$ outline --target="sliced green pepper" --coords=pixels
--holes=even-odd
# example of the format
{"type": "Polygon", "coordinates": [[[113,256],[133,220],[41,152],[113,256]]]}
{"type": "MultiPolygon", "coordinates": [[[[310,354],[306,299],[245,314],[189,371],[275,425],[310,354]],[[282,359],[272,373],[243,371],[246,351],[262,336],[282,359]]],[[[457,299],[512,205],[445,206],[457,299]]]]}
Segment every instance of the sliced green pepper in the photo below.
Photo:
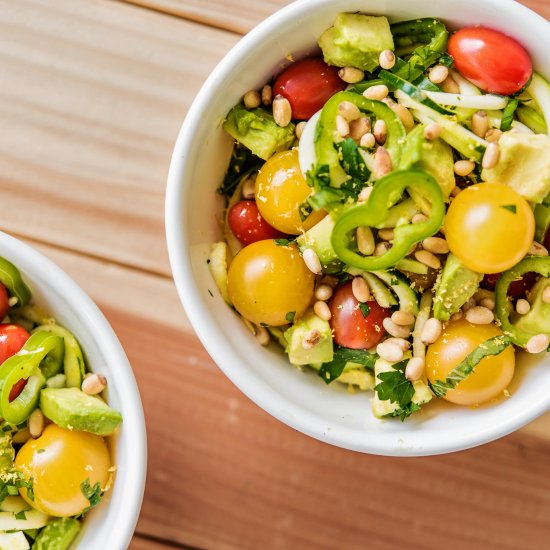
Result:
{"type": "Polygon", "coordinates": [[[536,205],[534,211],[536,227],[535,232],[535,240],[540,243],[544,243],[547,234],[550,229],[550,195],[548,195],[542,203],[536,205]]]}
{"type": "Polygon", "coordinates": [[[402,147],[406,137],[406,131],[401,121],[391,108],[382,102],[365,98],[357,93],[344,91],[336,94],[329,99],[323,108],[315,133],[315,149],[317,165],[324,165],[329,166],[331,185],[338,188],[349,177],[340,165],[339,155],[334,145],[334,139],[336,132],[336,118],[338,114],[338,107],[343,101],[348,101],[354,104],[361,110],[372,114],[377,118],[385,121],[388,132],[388,137],[385,146],[391,157],[394,166],[398,166],[400,161],[402,147]]]}
{"type": "Polygon", "coordinates": [[[32,334],[23,347],[19,352],[5,361],[0,367],[0,382],[2,386],[0,394],[0,415],[10,424],[17,425],[25,421],[36,407],[40,396],[40,390],[44,387],[47,378],[59,372],[63,364],[64,350],[64,342],[62,337],[43,331],[32,334]],[[23,379],[28,381],[22,392],[11,402],[9,398],[13,386],[23,379]]]}
{"type": "MultiPolygon", "coordinates": [[[[511,308],[508,293],[508,288],[513,281],[520,280],[526,273],[533,272],[541,275],[546,278],[550,277],[550,257],[531,256],[524,259],[511,269],[503,273],[498,280],[495,290],[495,314],[504,333],[509,336],[514,344],[524,347],[532,336],[542,333],[550,335],[550,314],[544,311],[540,312],[537,319],[532,319],[529,332],[523,327],[527,324],[521,322],[528,316],[521,316],[517,324],[512,323],[510,319],[511,308]]],[[[547,304],[533,304],[529,314],[538,313],[538,309],[545,308],[550,308],[547,304]]],[[[534,287],[535,300],[540,300],[537,294],[534,287]]]]}
{"type": "Polygon", "coordinates": [[[18,302],[18,305],[26,305],[30,300],[32,295],[30,290],[23,280],[20,271],[13,264],[3,257],[0,257],[0,281],[6,288],[11,296],[17,298],[18,302]]]}
{"type": "Polygon", "coordinates": [[[406,256],[411,246],[436,233],[441,228],[445,213],[445,204],[441,190],[436,180],[425,171],[417,169],[394,171],[377,182],[366,204],[356,206],[348,210],[337,220],[331,236],[333,248],[340,259],[348,265],[366,271],[384,270],[391,267],[406,256]],[[352,236],[357,228],[362,226],[377,227],[383,224],[391,207],[399,201],[407,188],[431,202],[431,215],[426,221],[416,224],[403,225],[395,228],[393,246],[381,256],[364,256],[355,251],[352,236]]]}

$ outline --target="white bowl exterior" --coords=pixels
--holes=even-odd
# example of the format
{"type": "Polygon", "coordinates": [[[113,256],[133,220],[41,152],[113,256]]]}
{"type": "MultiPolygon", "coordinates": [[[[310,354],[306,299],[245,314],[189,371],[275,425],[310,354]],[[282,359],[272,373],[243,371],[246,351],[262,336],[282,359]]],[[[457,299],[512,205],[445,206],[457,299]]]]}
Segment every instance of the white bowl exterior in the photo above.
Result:
{"type": "Polygon", "coordinates": [[[137,384],[125,354],[115,334],[100,310],[76,283],[51,261],[27,245],[5,234],[0,232],[0,256],[5,257],[18,267],[33,293],[33,302],[43,307],[47,313],[72,332],[79,341],[91,370],[105,375],[109,382],[108,403],[123,414],[123,424],[112,440],[113,462],[117,467],[112,491],[107,492],[102,502],[84,518],[84,528],[73,546],[79,550],[125,550],[130,543],[140,511],[145,483],[147,449],[144,417],[137,384]]]}
{"type": "Polygon", "coordinates": [[[429,455],[460,450],[487,442],[512,432],[550,409],[550,360],[522,357],[510,398],[497,405],[472,409],[435,404],[404,422],[374,419],[370,411],[370,394],[358,393],[352,396],[343,388],[328,387],[312,372],[303,373],[291,367],[283,354],[260,347],[238,318],[223,302],[208,271],[206,260],[211,243],[221,238],[219,227],[220,203],[213,198],[228,164],[232,141],[220,127],[225,115],[248,89],[258,88],[277,73],[287,55],[299,56],[315,50],[316,39],[340,11],[360,11],[364,13],[386,15],[393,21],[421,17],[440,17],[453,28],[482,23],[512,35],[525,45],[539,70],[550,68],[550,51],[546,46],[550,23],[512,0],[429,0],[341,0],[301,0],[290,5],[263,22],[240,41],[219,64],[201,89],[184,122],[176,144],[169,173],[166,201],[166,228],[171,265],[179,295],[198,336],[214,360],[231,380],[251,399],[268,412],[290,426],[320,440],[342,447],[368,453],[401,456],[429,455]]]}

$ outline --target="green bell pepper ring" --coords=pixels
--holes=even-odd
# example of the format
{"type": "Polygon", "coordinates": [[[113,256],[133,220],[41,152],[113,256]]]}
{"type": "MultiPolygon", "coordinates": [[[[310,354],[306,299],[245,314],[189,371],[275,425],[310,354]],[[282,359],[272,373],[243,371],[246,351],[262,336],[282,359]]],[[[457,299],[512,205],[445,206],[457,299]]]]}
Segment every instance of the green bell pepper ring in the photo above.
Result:
{"type": "Polygon", "coordinates": [[[338,188],[349,177],[341,166],[338,152],[334,146],[334,139],[336,132],[336,118],[338,114],[338,107],[341,102],[348,101],[354,104],[361,110],[372,114],[377,118],[385,121],[388,132],[388,136],[385,146],[389,153],[394,166],[398,166],[400,161],[402,147],[406,139],[406,131],[399,117],[385,103],[375,100],[368,99],[356,93],[343,91],[334,95],[325,103],[316,127],[314,142],[317,165],[325,165],[329,166],[331,185],[338,188]]]}
{"type": "Polygon", "coordinates": [[[47,378],[57,373],[63,364],[64,350],[64,342],[62,337],[42,331],[33,333],[19,352],[5,361],[0,367],[0,379],[2,386],[0,393],[0,414],[9,424],[17,425],[25,421],[36,407],[39,401],[40,391],[44,386],[47,378]],[[27,383],[20,395],[10,402],[9,397],[13,386],[23,379],[27,379],[27,383]]]}
{"type": "MultiPolygon", "coordinates": [[[[511,338],[513,343],[519,346],[525,347],[531,337],[535,335],[533,332],[525,332],[513,324],[510,319],[511,308],[508,296],[508,288],[513,281],[520,280],[526,273],[533,272],[547,278],[550,277],[550,257],[534,256],[530,256],[525,258],[515,266],[501,275],[496,285],[495,292],[495,314],[498,321],[503,332],[511,338]]],[[[550,334],[550,318],[546,318],[547,326],[542,326],[539,332],[542,333],[550,334]]]]}
{"type": "Polygon", "coordinates": [[[17,298],[19,307],[26,304],[30,301],[32,295],[30,290],[23,280],[20,272],[13,264],[3,257],[0,257],[0,281],[6,288],[11,296],[17,298]]]}
{"type": "Polygon", "coordinates": [[[406,256],[411,246],[438,232],[443,223],[445,212],[445,205],[439,184],[432,176],[423,170],[413,169],[393,172],[379,180],[374,187],[366,204],[353,207],[344,213],[337,221],[333,229],[331,239],[333,247],[338,257],[348,265],[366,271],[384,270],[393,266],[406,256]],[[395,228],[393,246],[381,256],[364,256],[353,250],[353,242],[350,234],[362,226],[377,227],[383,225],[389,210],[403,195],[406,189],[410,189],[431,201],[431,215],[426,221],[416,224],[403,225],[395,228]]]}

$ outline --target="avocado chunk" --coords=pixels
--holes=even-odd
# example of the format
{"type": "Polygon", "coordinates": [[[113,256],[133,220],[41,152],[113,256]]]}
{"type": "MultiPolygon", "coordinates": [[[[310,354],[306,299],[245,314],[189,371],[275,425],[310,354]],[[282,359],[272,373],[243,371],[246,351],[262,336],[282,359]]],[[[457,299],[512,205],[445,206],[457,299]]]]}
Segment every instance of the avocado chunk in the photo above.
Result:
{"type": "Polygon", "coordinates": [[[62,428],[78,430],[104,436],[112,434],[122,420],[121,414],[111,408],[98,397],[88,395],[76,388],[46,388],[41,391],[40,400],[40,407],[44,415],[62,428]]]}
{"type": "Polygon", "coordinates": [[[79,533],[81,528],[81,522],[73,518],[64,517],[55,519],[49,522],[40,532],[33,543],[32,550],[67,550],[79,533]]]}
{"type": "Polygon", "coordinates": [[[484,275],[472,271],[467,268],[453,255],[449,254],[439,280],[436,284],[436,288],[433,306],[434,317],[442,321],[446,321],[450,319],[451,315],[459,311],[462,306],[474,295],[484,275]]]}
{"type": "Polygon", "coordinates": [[[500,154],[498,162],[493,168],[482,170],[482,177],[484,181],[496,181],[506,184],[530,202],[541,203],[550,192],[550,135],[537,135],[514,132],[505,132],[499,140],[500,154]]]}
{"type": "Polygon", "coordinates": [[[331,237],[335,222],[330,215],[326,215],[321,221],[297,238],[297,243],[302,254],[308,248],[313,249],[318,255],[324,273],[336,273],[341,271],[342,263],[336,254],[331,242],[331,237]]]}
{"type": "Polygon", "coordinates": [[[455,186],[454,161],[451,147],[444,141],[440,138],[425,142],[423,145],[421,158],[417,166],[426,171],[435,178],[439,184],[445,199],[448,199],[452,190],[455,186]]]}
{"type": "Polygon", "coordinates": [[[543,301],[542,296],[544,290],[550,283],[550,278],[541,277],[528,294],[528,298],[531,305],[531,308],[527,314],[518,316],[514,325],[517,330],[532,336],[543,334],[550,336],[550,304],[543,301]]]}
{"type": "Polygon", "coordinates": [[[319,39],[318,43],[322,51],[326,63],[342,67],[350,66],[371,72],[379,66],[379,57],[381,52],[385,50],[394,50],[394,43],[389,23],[386,17],[377,17],[360,14],[340,13],[336,18],[334,25],[325,31],[319,39]]]}
{"type": "Polygon", "coordinates": [[[266,111],[260,108],[248,110],[240,103],[232,108],[223,124],[223,128],[236,140],[249,149],[256,155],[264,160],[268,159],[277,152],[285,151],[290,148],[295,139],[294,124],[290,123],[285,128],[277,125],[272,115],[266,111]]]}
{"type": "Polygon", "coordinates": [[[308,311],[291,327],[284,334],[287,344],[286,351],[289,357],[289,361],[294,365],[305,365],[329,362],[333,360],[333,343],[331,329],[328,321],[323,320],[313,313],[313,311],[308,311]],[[304,339],[312,330],[318,330],[320,337],[319,342],[310,349],[305,349],[302,343],[304,339]]]}

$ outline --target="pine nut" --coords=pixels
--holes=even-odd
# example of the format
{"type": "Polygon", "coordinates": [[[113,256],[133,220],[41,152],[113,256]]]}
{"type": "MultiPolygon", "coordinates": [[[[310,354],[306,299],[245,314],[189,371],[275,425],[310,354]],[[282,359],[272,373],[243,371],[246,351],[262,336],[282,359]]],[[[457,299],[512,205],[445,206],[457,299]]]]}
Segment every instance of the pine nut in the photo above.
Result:
{"type": "Polygon", "coordinates": [[[531,246],[528,252],[528,255],[541,256],[548,256],[549,254],[548,250],[541,244],[535,241],[534,241],[531,246]]]}
{"type": "Polygon", "coordinates": [[[373,186],[368,186],[363,188],[360,192],[358,196],[358,202],[367,202],[368,199],[373,190],[373,186]]]}
{"type": "Polygon", "coordinates": [[[494,313],[489,309],[485,307],[481,306],[475,306],[467,310],[465,314],[465,319],[472,324],[483,325],[492,323],[494,319],[494,313]]]}
{"type": "Polygon", "coordinates": [[[95,395],[100,393],[106,388],[107,384],[106,378],[102,374],[94,373],[86,377],[82,383],[81,389],[85,393],[89,395],[95,395]]]}
{"type": "Polygon", "coordinates": [[[295,134],[298,140],[299,139],[300,139],[304,129],[307,123],[304,121],[302,121],[298,123],[295,128],[295,134]]]}
{"type": "Polygon", "coordinates": [[[339,77],[345,82],[349,84],[354,84],[364,79],[364,72],[361,70],[354,67],[349,66],[341,69],[338,72],[339,77]]]}
{"type": "Polygon", "coordinates": [[[268,330],[264,327],[260,325],[255,325],[255,337],[259,344],[263,346],[267,346],[269,344],[270,340],[270,335],[268,330]]]}
{"type": "Polygon", "coordinates": [[[476,300],[472,297],[467,300],[462,307],[462,312],[465,313],[470,309],[476,306],[477,305],[476,300]]]}
{"type": "Polygon", "coordinates": [[[315,296],[318,300],[322,301],[326,301],[330,299],[333,295],[333,291],[332,287],[326,284],[320,284],[315,290],[315,296]]]}
{"type": "Polygon", "coordinates": [[[482,138],[487,134],[489,127],[489,123],[486,111],[478,111],[472,116],[471,123],[471,127],[473,132],[478,136],[482,138]]]}
{"type": "Polygon", "coordinates": [[[460,93],[460,89],[458,85],[454,79],[450,76],[448,76],[441,84],[441,88],[442,88],[444,92],[449,93],[456,94],[460,93]]]}
{"type": "Polygon", "coordinates": [[[338,112],[346,121],[350,122],[354,120],[359,119],[362,115],[360,109],[353,103],[349,101],[342,101],[338,106],[338,112]]]}
{"type": "Polygon", "coordinates": [[[495,303],[494,299],[487,297],[480,300],[479,305],[486,308],[490,310],[494,310],[495,304],[495,303]]]}
{"type": "Polygon", "coordinates": [[[242,191],[242,197],[245,199],[250,200],[255,198],[255,183],[254,179],[250,178],[248,178],[243,182],[242,191]]]}
{"type": "Polygon", "coordinates": [[[438,123],[434,122],[430,122],[424,129],[424,137],[429,140],[434,140],[440,137],[442,130],[442,128],[438,123]]]}
{"type": "Polygon", "coordinates": [[[247,91],[243,97],[243,103],[246,109],[254,109],[259,107],[261,103],[261,97],[259,92],[255,90],[247,91]]]}
{"type": "Polygon", "coordinates": [[[463,177],[467,176],[472,173],[475,168],[475,163],[471,161],[467,160],[460,160],[454,163],[454,171],[456,175],[463,177]]]}
{"type": "Polygon", "coordinates": [[[359,141],[364,135],[370,132],[371,128],[371,122],[370,118],[361,116],[361,117],[354,120],[350,122],[349,126],[350,130],[348,135],[356,141],[359,141]]]}
{"type": "Polygon", "coordinates": [[[404,106],[400,104],[396,103],[389,104],[389,106],[400,119],[404,126],[407,131],[411,130],[414,126],[415,122],[413,116],[409,110],[404,106]]]}
{"type": "Polygon", "coordinates": [[[292,118],[292,111],[291,106],[289,102],[286,98],[279,94],[274,98],[273,103],[273,116],[276,124],[282,127],[286,127],[290,122],[292,118]]]}
{"type": "Polygon", "coordinates": [[[443,329],[442,324],[438,319],[434,318],[429,318],[424,325],[421,334],[421,341],[425,344],[431,344],[437,341],[437,340],[441,335],[443,329]]]}
{"type": "Polygon", "coordinates": [[[302,256],[305,263],[308,269],[315,274],[319,275],[322,274],[322,268],[320,260],[316,252],[313,249],[309,248],[303,251],[302,256]]]}
{"type": "Polygon", "coordinates": [[[547,284],[542,293],[542,301],[545,303],[550,304],[550,283],[548,286],[547,284]]]}
{"type": "Polygon", "coordinates": [[[397,362],[403,359],[403,350],[398,346],[392,343],[383,342],[378,344],[376,350],[380,358],[392,363],[397,362]]]}
{"type": "Polygon", "coordinates": [[[370,300],[370,290],[368,285],[364,278],[360,276],[353,278],[352,283],[352,291],[353,295],[358,302],[364,303],[370,300]]]}
{"type": "Polygon", "coordinates": [[[383,228],[378,231],[378,237],[383,240],[388,241],[392,241],[394,238],[394,230],[391,228],[383,228]]]}
{"type": "Polygon", "coordinates": [[[365,133],[360,139],[360,146],[369,149],[375,146],[376,142],[374,135],[370,132],[365,133]]]}
{"type": "Polygon", "coordinates": [[[15,296],[13,296],[8,299],[8,303],[9,307],[14,307],[19,301],[17,297],[15,296]]]}
{"type": "Polygon", "coordinates": [[[332,316],[330,308],[326,302],[320,300],[314,303],[314,313],[321,319],[326,321],[330,320],[332,316]]]}
{"type": "Polygon", "coordinates": [[[379,101],[383,99],[388,96],[389,90],[386,85],[382,84],[383,85],[376,85],[368,88],[363,92],[363,96],[368,99],[379,100],[379,101]]]}
{"type": "Polygon", "coordinates": [[[451,315],[450,320],[451,321],[457,321],[463,318],[463,312],[461,311],[459,311],[451,315]]]}
{"type": "Polygon", "coordinates": [[[405,326],[412,326],[415,322],[415,317],[412,313],[401,310],[396,311],[391,314],[391,319],[396,325],[405,326]]]}
{"type": "Polygon", "coordinates": [[[421,379],[423,375],[425,367],[425,360],[421,357],[414,357],[409,360],[405,369],[405,376],[410,382],[415,381],[421,379]]]}
{"type": "Polygon", "coordinates": [[[434,269],[440,269],[441,265],[440,259],[431,252],[424,250],[419,250],[415,252],[415,258],[420,262],[434,269]]]}
{"type": "Polygon", "coordinates": [[[491,128],[493,129],[489,129],[485,135],[485,140],[490,142],[497,143],[500,139],[503,133],[500,129],[499,129],[491,128]]]}
{"type": "Polygon", "coordinates": [[[498,163],[500,152],[498,144],[494,143],[489,143],[484,154],[482,161],[482,167],[485,169],[490,169],[494,167],[498,163]]]}
{"type": "Polygon", "coordinates": [[[421,243],[424,249],[435,254],[445,254],[449,253],[449,248],[446,240],[442,238],[438,237],[428,237],[421,243]]]}
{"type": "Polygon", "coordinates": [[[411,327],[407,326],[398,325],[391,320],[392,319],[388,317],[383,319],[383,325],[385,329],[391,336],[399,338],[408,338],[411,333],[411,327]]]}
{"type": "Polygon", "coordinates": [[[449,69],[445,66],[440,64],[433,67],[429,72],[428,77],[431,82],[435,84],[439,84],[445,81],[449,75],[449,69]]]}
{"type": "Polygon", "coordinates": [[[371,229],[367,226],[362,226],[357,228],[356,232],[356,236],[357,246],[360,253],[366,256],[372,255],[375,250],[375,246],[374,237],[371,229]]]}
{"type": "Polygon", "coordinates": [[[390,246],[388,242],[381,242],[376,245],[374,252],[374,256],[381,256],[383,255],[389,250],[390,246]]]}
{"type": "Polygon", "coordinates": [[[540,353],[548,349],[550,343],[550,339],[548,335],[544,334],[538,334],[538,335],[531,337],[527,343],[525,348],[527,352],[535,354],[540,353]]]}
{"type": "Polygon", "coordinates": [[[273,100],[273,95],[271,86],[266,84],[267,85],[264,85],[261,91],[261,99],[264,106],[268,107],[272,104],[273,100]]]}
{"type": "Polygon", "coordinates": [[[349,135],[350,129],[349,124],[346,119],[342,116],[337,114],[336,119],[336,129],[338,133],[341,137],[345,137],[349,135]]]}
{"type": "Polygon", "coordinates": [[[44,428],[44,416],[42,412],[39,408],[36,408],[29,417],[28,422],[28,426],[31,437],[35,439],[39,437],[42,433],[44,428]]]}
{"type": "Polygon", "coordinates": [[[304,337],[302,341],[302,347],[307,350],[311,349],[319,343],[321,339],[321,333],[316,329],[311,329],[304,337]]]}
{"type": "Polygon", "coordinates": [[[391,343],[396,345],[401,349],[404,351],[408,351],[410,349],[411,345],[411,344],[407,339],[394,337],[390,337],[385,340],[383,340],[387,343],[391,343]]]}
{"type": "Polygon", "coordinates": [[[526,314],[530,311],[531,307],[530,303],[527,300],[523,299],[519,299],[516,303],[516,312],[521,315],[525,315],[526,314]]]}
{"type": "Polygon", "coordinates": [[[427,216],[421,213],[418,213],[413,216],[411,220],[413,224],[422,223],[428,220],[427,216]]]}
{"type": "Polygon", "coordinates": [[[391,158],[388,152],[384,147],[380,146],[375,152],[374,157],[374,163],[373,170],[377,178],[381,178],[388,174],[392,171],[392,163],[391,158]]]}
{"type": "Polygon", "coordinates": [[[375,122],[373,132],[376,142],[383,146],[387,138],[387,127],[386,122],[382,119],[380,119],[375,122]]]}
{"type": "Polygon", "coordinates": [[[12,438],[12,442],[16,444],[22,444],[26,442],[31,436],[30,435],[30,431],[27,426],[26,428],[19,430],[14,434],[12,438]]]}
{"type": "Polygon", "coordinates": [[[389,50],[385,50],[380,53],[379,60],[379,64],[382,69],[388,70],[392,69],[395,65],[396,57],[393,51],[389,50]]]}

